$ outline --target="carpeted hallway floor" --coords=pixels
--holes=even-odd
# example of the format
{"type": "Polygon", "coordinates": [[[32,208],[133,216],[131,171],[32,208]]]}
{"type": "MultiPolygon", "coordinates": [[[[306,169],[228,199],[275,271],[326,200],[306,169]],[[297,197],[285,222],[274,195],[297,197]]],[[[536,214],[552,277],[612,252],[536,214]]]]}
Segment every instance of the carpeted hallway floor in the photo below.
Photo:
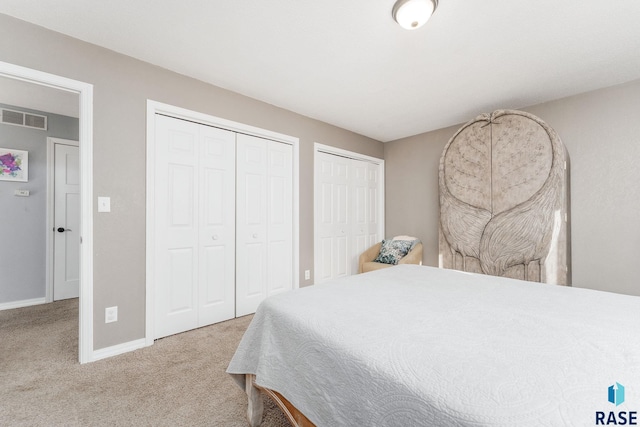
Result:
{"type": "MultiPolygon", "coordinates": [[[[0,426],[203,426],[246,427],[246,396],[224,371],[243,333],[251,320],[251,315],[158,340],[153,346],[115,357],[83,365],[78,364],[78,300],[74,299],[19,309],[0,311],[0,426]]],[[[283,414],[269,399],[265,397],[265,413],[262,425],[266,427],[289,426],[283,414]]]]}

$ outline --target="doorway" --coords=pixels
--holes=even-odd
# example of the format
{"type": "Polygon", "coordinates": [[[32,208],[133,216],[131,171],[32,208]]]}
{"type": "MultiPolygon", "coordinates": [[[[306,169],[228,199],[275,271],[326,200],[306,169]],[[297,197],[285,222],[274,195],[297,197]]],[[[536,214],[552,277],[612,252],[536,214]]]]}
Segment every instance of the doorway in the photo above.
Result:
{"type": "Polygon", "coordinates": [[[80,363],[85,363],[93,360],[93,234],[93,206],[92,201],[93,195],[92,143],[93,105],[93,86],[86,83],[16,65],[0,61],[0,76],[14,82],[27,83],[31,88],[40,89],[44,88],[56,90],[66,94],[72,93],[77,95],[79,114],[79,179],[81,183],[80,189],[79,240],[81,242],[79,254],[80,258],[79,289],[79,338],[78,342],[79,352],[78,358],[80,363]]]}

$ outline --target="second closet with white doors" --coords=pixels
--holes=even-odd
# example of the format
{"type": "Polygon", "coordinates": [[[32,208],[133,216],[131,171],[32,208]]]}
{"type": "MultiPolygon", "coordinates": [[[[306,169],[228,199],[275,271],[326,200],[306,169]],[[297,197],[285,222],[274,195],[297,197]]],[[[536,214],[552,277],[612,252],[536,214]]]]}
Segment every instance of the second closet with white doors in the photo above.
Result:
{"type": "Polygon", "coordinates": [[[316,144],[314,160],[315,186],[314,196],[315,212],[315,284],[358,273],[358,263],[360,254],[373,245],[381,241],[384,235],[384,161],[331,147],[316,144]]]}
{"type": "Polygon", "coordinates": [[[293,285],[293,270],[292,259],[293,241],[292,202],[293,188],[292,145],[157,114],[155,118],[154,232],[155,322],[154,338],[159,338],[254,312],[260,302],[269,295],[291,289],[293,285]]]}

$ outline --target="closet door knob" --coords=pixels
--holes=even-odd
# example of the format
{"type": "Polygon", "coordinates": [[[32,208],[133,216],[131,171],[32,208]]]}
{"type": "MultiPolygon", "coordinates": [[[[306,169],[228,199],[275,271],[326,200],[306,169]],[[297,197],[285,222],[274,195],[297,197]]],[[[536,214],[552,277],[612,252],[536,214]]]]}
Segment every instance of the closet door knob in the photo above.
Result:
{"type": "Polygon", "coordinates": [[[255,232],[252,236],[254,239],[258,237],[258,234],[256,233],[255,232]]]}
{"type": "Polygon", "coordinates": [[[218,240],[219,236],[217,235],[213,235],[212,238],[214,240],[218,240]]]}
{"type": "Polygon", "coordinates": [[[60,228],[57,228],[57,231],[61,233],[67,231],[73,231],[70,229],[66,229],[62,227],[58,227],[60,228]]]}

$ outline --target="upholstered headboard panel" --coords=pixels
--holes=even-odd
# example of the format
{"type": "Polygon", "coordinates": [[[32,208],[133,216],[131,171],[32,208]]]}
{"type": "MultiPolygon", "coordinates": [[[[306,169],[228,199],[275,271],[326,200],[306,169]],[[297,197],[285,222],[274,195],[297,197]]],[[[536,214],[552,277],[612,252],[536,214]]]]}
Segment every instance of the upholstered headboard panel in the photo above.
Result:
{"type": "Polygon", "coordinates": [[[499,110],[489,114],[482,114],[466,124],[453,136],[445,147],[440,162],[439,176],[440,202],[440,267],[566,285],[571,283],[570,264],[568,155],[564,146],[555,131],[539,118],[526,112],[511,110],[499,110]]]}

